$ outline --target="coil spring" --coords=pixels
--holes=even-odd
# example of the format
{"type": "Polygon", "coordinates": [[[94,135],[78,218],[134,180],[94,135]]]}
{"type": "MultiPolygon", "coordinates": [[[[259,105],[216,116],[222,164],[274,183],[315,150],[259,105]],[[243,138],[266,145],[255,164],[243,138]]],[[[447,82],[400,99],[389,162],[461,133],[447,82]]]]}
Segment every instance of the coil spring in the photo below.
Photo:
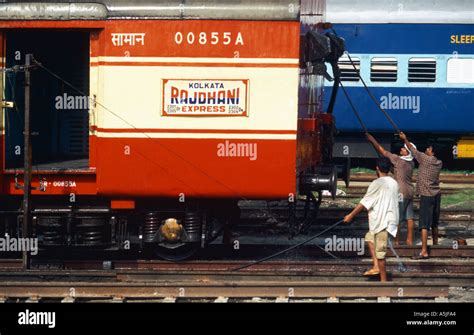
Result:
{"type": "Polygon", "coordinates": [[[145,213],[143,232],[143,241],[146,242],[153,242],[155,236],[159,229],[161,223],[157,212],[150,212],[146,214],[145,213]]]}
{"type": "Polygon", "coordinates": [[[60,217],[50,216],[44,217],[38,217],[38,224],[39,232],[42,236],[42,244],[46,246],[59,245],[63,244],[64,240],[64,229],[60,217]]]}
{"type": "Polygon", "coordinates": [[[186,231],[188,235],[189,240],[194,241],[199,241],[200,239],[201,232],[202,228],[202,217],[200,212],[194,211],[196,212],[186,212],[185,216],[184,225],[186,231]]]}
{"type": "Polygon", "coordinates": [[[81,245],[94,246],[100,245],[104,242],[105,232],[105,228],[106,224],[104,219],[100,217],[81,217],[77,219],[79,219],[81,223],[75,226],[76,230],[76,243],[81,245]]]}

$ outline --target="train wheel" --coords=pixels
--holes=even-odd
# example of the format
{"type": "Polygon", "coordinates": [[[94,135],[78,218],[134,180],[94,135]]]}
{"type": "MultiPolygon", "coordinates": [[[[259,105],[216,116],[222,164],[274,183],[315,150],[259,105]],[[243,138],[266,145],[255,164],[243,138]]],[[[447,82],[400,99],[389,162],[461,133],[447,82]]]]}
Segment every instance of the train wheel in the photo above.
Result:
{"type": "Polygon", "coordinates": [[[183,245],[176,248],[168,248],[164,246],[159,245],[153,246],[153,252],[154,256],[166,260],[176,262],[183,261],[192,257],[199,249],[199,244],[195,243],[182,244],[183,245]]]}

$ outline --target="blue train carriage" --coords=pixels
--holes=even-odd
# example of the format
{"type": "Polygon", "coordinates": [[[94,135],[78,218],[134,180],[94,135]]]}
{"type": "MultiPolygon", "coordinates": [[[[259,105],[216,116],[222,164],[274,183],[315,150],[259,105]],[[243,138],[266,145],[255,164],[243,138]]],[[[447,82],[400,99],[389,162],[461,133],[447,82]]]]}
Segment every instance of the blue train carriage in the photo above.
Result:
{"type": "MultiPolygon", "coordinates": [[[[327,0],[327,21],[332,23],[337,34],[345,39],[347,49],[356,67],[374,95],[400,128],[422,147],[429,141],[435,141],[440,144],[440,155],[447,165],[472,168],[472,160],[463,162],[455,159],[474,159],[474,2],[470,0],[436,0],[416,1],[402,0],[395,2],[368,0],[349,1],[345,0],[327,0]]],[[[402,145],[391,125],[370,98],[349,59],[346,55],[339,62],[342,73],[342,81],[370,132],[374,133],[387,149],[395,150],[402,145]]],[[[343,95],[339,95],[335,108],[336,124],[339,132],[333,154],[341,159],[347,157],[364,159],[375,157],[375,152],[361,135],[362,130],[347,100],[343,95]]],[[[329,101],[332,83],[325,81],[325,106],[329,101]]]]}

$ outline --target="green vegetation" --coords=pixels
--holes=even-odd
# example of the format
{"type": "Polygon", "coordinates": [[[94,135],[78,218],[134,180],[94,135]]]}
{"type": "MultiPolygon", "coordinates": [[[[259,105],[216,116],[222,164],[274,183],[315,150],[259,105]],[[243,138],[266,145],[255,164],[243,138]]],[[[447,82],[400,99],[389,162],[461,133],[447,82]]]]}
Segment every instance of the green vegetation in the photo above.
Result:
{"type": "Polygon", "coordinates": [[[441,174],[457,174],[462,175],[460,174],[466,175],[470,175],[474,174],[474,171],[472,170],[452,170],[442,169],[441,172],[441,174]]]}
{"type": "Polygon", "coordinates": [[[474,208],[474,189],[465,189],[455,193],[444,195],[442,195],[441,200],[441,204],[442,208],[466,208],[470,209],[474,208]]]}
{"type": "MultiPolygon", "coordinates": [[[[443,194],[441,198],[441,205],[442,209],[451,209],[455,208],[462,209],[474,209],[474,189],[462,189],[457,192],[450,194],[443,194]]],[[[346,201],[355,205],[359,204],[361,197],[356,198],[346,198],[346,201]]],[[[345,199],[342,195],[339,199],[345,199]]],[[[340,189],[344,189],[342,186],[340,189]]]]}
{"type": "MultiPolygon", "coordinates": [[[[442,169],[441,171],[441,175],[470,175],[474,174],[474,172],[473,171],[465,170],[452,170],[442,169]]],[[[418,172],[418,168],[415,168],[414,171],[415,176],[418,172]]]]}
{"type": "Polygon", "coordinates": [[[349,202],[355,205],[359,204],[362,199],[363,198],[350,198],[352,199],[348,199],[348,203],[349,202]]]}
{"type": "MultiPolygon", "coordinates": [[[[454,170],[442,169],[441,174],[454,175],[472,175],[474,174],[474,170],[454,170]]],[[[351,168],[351,174],[366,173],[370,174],[374,174],[376,170],[366,168],[358,167],[354,167],[356,168],[351,168]]],[[[415,167],[414,172],[416,174],[418,169],[416,168],[415,167]]]]}
{"type": "Polygon", "coordinates": [[[375,170],[366,168],[357,167],[355,168],[351,168],[351,174],[364,173],[374,174],[375,172],[375,170]]]}

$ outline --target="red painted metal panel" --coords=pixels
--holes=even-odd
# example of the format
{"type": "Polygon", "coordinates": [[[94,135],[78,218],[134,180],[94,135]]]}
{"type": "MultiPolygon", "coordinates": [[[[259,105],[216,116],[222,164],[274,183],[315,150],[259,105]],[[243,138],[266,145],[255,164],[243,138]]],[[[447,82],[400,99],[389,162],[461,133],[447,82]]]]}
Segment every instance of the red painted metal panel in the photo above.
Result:
{"type": "Polygon", "coordinates": [[[110,203],[111,210],[112,209],[135,209],[135,200],[116,199],[112,199],[110,203]]]}
{"type": "Polygon", "coordinates": [[[98,191],[99,195],[144,196],[158,196],[177,197],[182,193],[188,196],[242,198],[286,198],[288,194],[295,192],[295,166],[296,140],[257,140],[193,139],[177,138],[173,139],[127,138],[105,138],[97,137],[97,144],[101,149],[98,158],[98,191]],[[257,148],[257,159],[253,160],[249,157],[219,157],[218,152],[218,145],[226,142],[231,143],[256,144],[257,148]]]}
{"type": "Polygon", "coordinates": [[[94,169],[98,165],[96,164],[97,156],[97,147],[96,143],[97,139],[96,135],[92,135],[90,136],[89,137],[89,167],[94,169]]]}
{"type": "Polygon", "coordinates": [[[160,21],[138,20],[115,20],[107,22],[104,30],[100,34],[100,43],[105,46],[105,53],[101,53],[100,56],[119,56],[142,57],[146,56],[159,57],[207,57],[248,58],[299,58],[299,22],[251,21],[190,20],[166,20],[160,21]],[[142,36],[132,36],[127,34],[145,34],[142,36]]]}
{"type": "MultiPolygon", "coordinates": [[[[273,134],[294,135],[296,131],[281,129],[272,130],[182,129],[124,129],[92,128],[104,134],[115,133],[115,137],[97,137],[94,142],[97,147],[97,176],[98,194],[108,196],[159,196],[176,197],[183,192],[187,196],[240,198],[286,198],[289,193],[295,193],[296,183],[295,172],[296,140],[256,139],[234,139],[228,141],[235,143],[255,143],[258,147],[258,158],[254,162],[247,157],[218,157],[216,145],[227,141],[223,139],[191,138],[177,134],[198,134],[202,133],[225,134],[273,134]],[[143,132],[152,134],[163,133],[175,133],[177,138],[148,138],[138,135],[143,132]],[[122,133],[136,134],[143,138],[130,138],[120,137],[122,133]],[[125,156],[125,148],[129,148],[130,154],[125,156]]],[[[98,60],[93,66],[110,65],[145,66],[253,67],[294,68],[299,65],[277,60],[299,57],[299,22],[215,21],[206,20],[188,21],[171,20],[167,21],[135,21],[111,21],[99,35],[99,47],[92,50],[92,57],[162,57],[166,59],[136,62],[108,60],[98,60]],[[271,64],[261,63],[230,64],[225,62],[200,62],[199,57],[216,58],[275,58],[271,64]],[[181,62],[171,57],[195,57],[195,62],[181,62]]],[[[262,90],[262,94],[269,93],[262,90]]]]}
{"type": "Polygon", "coordinates": [[[297,172],[306,171],[322,163],[326,163],[322,154],[324,147],[328,146],[332,146],[332,142],[331,133],[333,130],[334,119],[332,114],[322,113],[316,113],[313,118],[298,119],[298,132],[297,155],[297,172]]]}
{"type": "Polygon", "coordinates": [[[187,67],[242,67],[247,68],[251,67],[266,68],[297,68],[299,64],[271,63],[273,64],[251,63],[216,63],[218,62],[211,63],[189,62],[184,63],[180,62],[128,62],[112,62],[100,61],[91,63],[91,66],[154,66],[187,67]]]}
{"type": "MultiPolygon", "coordinates": [[[[4,125],[5,119],[4,114],[5,110],[1,105],[0,133],[0,193],[1,195],[4,185],[2,178],[4,167],[5,162],[4,161],[5,143],[3,134],[4,130],[4,125]]],[[[4,58],[4,53],[6,49],[5,46],[4,32],[0,30],[0,68],[3,69],[6,65],[4,58]]],[[[4,98],[4,89],[3,85],[7,82],[4,77],[6,72],[0,71],[0,76],[1,100],[5,99],[4,98]]]]}
{"type": "MultiPolygon", "coordinates": [[[[90,137],[90,167],[97,167],[97,185],[93,169],[90,173],[70,172],[41,174],[47,179],[48,186],[45,193],[34,190],[33,194],[94,194],[129,197],[136,196],[178,196],[181,192],[188,196],[250,198],[286,198],[289,193],[295,193],[296,184],[295,175],[296,140],[256,139],[236,139],[162,138],[158,139],[140,138],[120,138],[98,137],[94,135],[90,137]],[[258,159],[252,160],[248,157],[218,157],[217,145],[227,141],[234,143],[255,144],[258,148],[258,159]],[[126,144],[131,147],[130,155],[123,155],[126,144]]],[[[106,56],[156,57],[269,58],[299,58],[299,22],[192,20],[185,21],[175,20],[114,20],[107,21],[0,21],[0,28],[13,28],[102,29],[91,33],[91,57],[106,56]],[[145,34],[132,41],[126,34],[145,34]],[[125,44],[122,36],[118,39],[112,34],[125,34],[125,44]]],[[[296,134],[291,130],[237,130],[215,129],[213,133],[270,134],[296,134]]],[[[8,194],[22,194],[21,190],[15,189],[14,175],[5,175],[1,178],[4,183],[4,191],[8,194]]],[[[262,64],[247,63],[246,66],[295,67],[299,65],[286,63],[262,64]]],[[[220,66],[218,62],[201,64],[197,62],[192,66],[220,66]]],[[[203,129],[187,129],[185,133],[211,132],[203,129]]],[[[34,176],[33,186],[39,186],[38,176],[34,176]]],[[[160,132],[160,129],[146,129],[146,132],[160,132]]],[[[174,129],[162,129],[167,132],[182,132],[174,129]]],[[[97,61],[93,66],[102,64],[97,61]]]]}
{"type": "MultiPolygon", "coordinates": [[[[74,174],[70,172],[62,173],[53,173],[51,172],[47,174],[43,173],[39,174],[34,172],[32,179],[33,195],[68,195],[72,193],[79,195],[96,195],[96,177],[93,173],[87,174],[74,174]],[[40,180],[45,179],[46,187],[46,191],[41,191],[37,189],[40,185],[40,180]]],[[[5,174],[2,178],[4,194],[15,195],[23,195],[23,190],[15,188],[15,176],[12,174],[5,174]]],[[[21,186],[23,183],[23,177],[20,173],[18,177],[18,182],[21,186]]]]}
{"type": "Polygon", "coordinates": [[[298,132],[294,130],[278,130],[264,129],[260,130],[232,129],[172,129],[150,128],[103,128],[93,127],[94,130],[104,133],[174,133],[179,134],[186,133],[199,134],[197,133],[228,134],[279,134],[294,135],[298,132]]]}
{"type": "Polygon", "coordinates": [[[0,173],[0,194],[4,193],[5,185],[3,173],[4,169],[4,149],[5,145],[4,136],[2,135],[0,135],[0,162],[1,166],[0,173]]]}

